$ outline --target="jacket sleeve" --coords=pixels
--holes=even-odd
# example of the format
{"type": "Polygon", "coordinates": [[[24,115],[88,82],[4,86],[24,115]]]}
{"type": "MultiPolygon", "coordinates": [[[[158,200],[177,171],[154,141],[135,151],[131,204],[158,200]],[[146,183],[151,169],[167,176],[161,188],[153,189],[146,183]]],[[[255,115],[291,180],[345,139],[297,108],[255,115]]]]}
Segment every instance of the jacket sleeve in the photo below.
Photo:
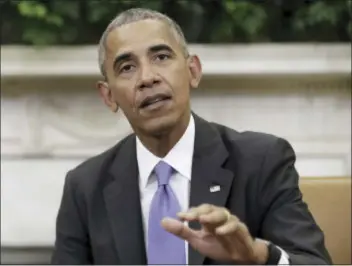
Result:
{"type": "Polygon", "coordinates": [[[83,204],[77,196],[77,190],[74,185],[70,171],[65,179],[63,194],[56,221],[56,238],[51,263],[54,264],[69,265],[78,264],[92,264],[87,227],[82,212],[83,204]]]}
{"type": "Polygon", "coordinates": [[[259,183],[258,200],[258,204],[261,205],[262,216],[260,237],[276,245],[282,249],[288,254],[291,265],[306,264],[310,265],[319,264],[332,264],[331,259],[326,249],[324,242],[324,236],[322,231],[317,224],[309,210],[307,205],[302,199],[302,195],[299,186],[299,176],[294,165],[296,158],[295,154],[291,146],[286,140],[278,139],[274,144],[269,147],[266,153],[261,170],[261,177],[259,183]]]}

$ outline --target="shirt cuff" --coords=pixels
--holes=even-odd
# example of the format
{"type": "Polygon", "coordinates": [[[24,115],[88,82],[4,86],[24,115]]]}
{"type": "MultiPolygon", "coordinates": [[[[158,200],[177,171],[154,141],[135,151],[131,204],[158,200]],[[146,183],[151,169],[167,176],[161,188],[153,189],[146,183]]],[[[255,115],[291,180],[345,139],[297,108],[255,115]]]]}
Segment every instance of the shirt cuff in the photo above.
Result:
{"type": "MultiPolygon", "coordinates": [[[[279,246],[275,245],[275,247],[276,247],[281,251],[281,255],[279,260],[278,265],[290,265],[289,259],[289,255],[281,248],[279,246]]],[[[261,240],[268,244],[270,243],[270,242],[266,240],[260,239],[261,240]]]]}
{"type": "Polygon", "coordinates": [[[281,251],[281,255],[278,265],[287,265],[291,264],[289,262],[289,255],[282,249],[278,246],[275,246],[281,251]]]}

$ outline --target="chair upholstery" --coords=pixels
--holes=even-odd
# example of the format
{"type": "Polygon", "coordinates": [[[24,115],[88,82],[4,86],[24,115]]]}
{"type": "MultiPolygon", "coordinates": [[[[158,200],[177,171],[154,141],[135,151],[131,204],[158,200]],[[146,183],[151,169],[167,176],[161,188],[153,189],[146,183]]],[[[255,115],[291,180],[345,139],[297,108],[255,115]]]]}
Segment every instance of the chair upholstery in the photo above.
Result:
{"type": "Polygon", "coordinates": [[[334,264],[352,264],[351,253],[351,177],[341,178],[300,178],[300,188],[303,195],[303,199],[307,204],[318,224],[322,229],[325,235],[325,242],[334,264]]]}

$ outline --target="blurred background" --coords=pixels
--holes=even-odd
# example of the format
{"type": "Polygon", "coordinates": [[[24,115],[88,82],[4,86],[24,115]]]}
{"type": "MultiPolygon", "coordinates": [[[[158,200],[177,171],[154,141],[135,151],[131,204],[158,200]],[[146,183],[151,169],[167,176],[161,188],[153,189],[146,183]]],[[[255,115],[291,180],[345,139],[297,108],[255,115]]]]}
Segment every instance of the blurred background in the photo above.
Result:
{"type": "Polygon", "coordinates": [[[325,1],[321,0],[270,0],[266,1],[206,0],[181,1],[175,0],[123,1],[100,0],[72,1],[52,0],[42,1],[0,1],[1,14],[1,263],[48,263],[55,238],[55,221],[62,193],[64,179],[67,171],[86,159],[103,151],[132,131],[123,114],[113,114],[105,107],[95,88],[95,82],[100,78],[97,60],[97,44],[108,23],[120,12],[131,7],[147,7],[166,13],[181,25],[190,44],[190,51],[199,55],[203,64],[204,76],[199,89],[192,93],[192,108],[198,115],[241,131],[252,130],[274,134],[287,139],[291,143],[297,154],[296,166],[300,174],[303,196],[326,234],[326,242],[335,263],[351,263],[351,73],[352,1],[346,0],[325,1]]]}

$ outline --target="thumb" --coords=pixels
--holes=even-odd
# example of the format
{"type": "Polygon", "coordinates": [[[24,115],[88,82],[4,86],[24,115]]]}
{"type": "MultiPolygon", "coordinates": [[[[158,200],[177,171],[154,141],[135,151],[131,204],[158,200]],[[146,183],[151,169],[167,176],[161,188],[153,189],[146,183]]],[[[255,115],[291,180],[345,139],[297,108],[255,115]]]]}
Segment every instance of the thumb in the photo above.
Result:
{"type": "Polygon", "coordinates": [[[164,218],[161,222],[162,227],[167,231],[189,242],[193,239],[192,238],[196,237],[197,232],[191,229],[186,225],[182,222],[178,220],[170,218],[164,218]]]}

